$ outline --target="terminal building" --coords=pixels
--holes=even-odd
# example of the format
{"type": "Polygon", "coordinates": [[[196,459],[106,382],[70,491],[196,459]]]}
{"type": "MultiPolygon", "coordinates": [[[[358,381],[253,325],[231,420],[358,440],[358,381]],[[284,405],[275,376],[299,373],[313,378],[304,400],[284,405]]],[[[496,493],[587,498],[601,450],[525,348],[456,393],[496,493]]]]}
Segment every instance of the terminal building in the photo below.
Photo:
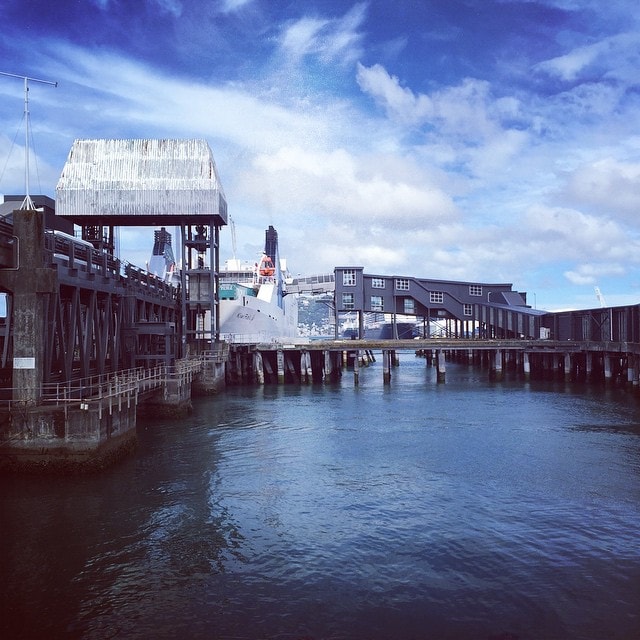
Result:
{"type": "MultiPolygon", "coordinates": [[[[388,314],[393,318],[414,317],[417,324],[422,319],[421,337],[431,337],[444,330],[446,337],[456,338],[503,339],[541,339],[604,342],[640,342],[640,305],[608,307],[561,312],[550,312],[533,308],[527,303],[527,293],[514,291],[511,283],[464,282],[405,276],[378,275],[365,273],[364,267],[335,267],[335,296],[336,314],[355,313],[358,317],[357,337],[366,337],[364,322],[365,314],[377,313],[388,314]]],[[[403,337],[396,334],[390,337],[403,337]]]]}
{"type": "Polygon", "coordinates": [[[539,311],[527,304],[526,293],[514,291],[512,284],[506,283],[466,282],[428,279],[410,276],[367,275],[362,267],[337,267],[335,271],[335,292],[336,310],[341,313],[357,311],[361,330],[359,337],[364,337],[363,313],[380,313],[389,314],[393,317],[412,316],[423,320],[423,337],[431,337],[434,322],[440,328],[444,327],[448,337],[515,338],[539,338],[545,312],[539,311]]]}

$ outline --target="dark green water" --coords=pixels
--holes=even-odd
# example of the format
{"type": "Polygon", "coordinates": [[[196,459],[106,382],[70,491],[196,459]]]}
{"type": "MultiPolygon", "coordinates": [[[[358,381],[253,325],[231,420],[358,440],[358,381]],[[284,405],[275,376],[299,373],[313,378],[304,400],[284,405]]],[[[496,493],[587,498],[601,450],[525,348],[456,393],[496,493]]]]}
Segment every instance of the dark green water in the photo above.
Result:
{"type": "Polygon", "coordinates": [[[632,392],[523,381],[489,382],[487,372],[449,364],[446,384],[436,384],[434,370],[407,353],[388,387],[382,385],[381,362],[361,371],[358,389],[348,372],[336,386],[236,388],[219,397],[196,401],[194,413],[184,420],[140,423],[137,454],[102,475],[85,478],[1,479],[0,628],[2,638],[46,638],[387,639],[634,639],[640,637],[640,400],[632,392]]]}

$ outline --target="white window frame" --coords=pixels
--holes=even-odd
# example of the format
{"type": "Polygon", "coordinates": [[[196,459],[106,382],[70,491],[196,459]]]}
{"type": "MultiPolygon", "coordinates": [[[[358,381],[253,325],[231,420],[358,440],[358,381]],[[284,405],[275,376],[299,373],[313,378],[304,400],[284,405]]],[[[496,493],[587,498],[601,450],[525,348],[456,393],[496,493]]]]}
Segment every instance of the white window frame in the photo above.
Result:
{"type": "Polygon", "coordinates": [[[352,293],[342,293],[342,309],[347,310],[355,310],[355,295],[352,293]]]}
{"type": "Polygon", "coordinates": [[[440,291],[431,291],[430,294],[430,304],[443,304],[444,300],[444,293],[440,291]]]}
{"type": "Polygon", "coordinates": [[[372,288],[383,289],[385,288],[385,279],[383,278],[372,278],[371,284],[372,288]]]}
{"type": "Polygon", "coordinates": [[[371,295],[371,311],[384,312],[384,300],[383,296],[371,295]]]}
{"type": "Polygon", "coordinates": [[[463,315],[466,316],[472,316],[473,314],[473,305],[469,303],[464,303],[463,306],[463,315]]]}
{"type": "Polygon", "coordinates": [[[469,295],[472,296],[480,296],[480,298],[483,294],[483,287],[480,285],[469,285],[469,295]]]}
{"type": "Polygon", "coordinates": [[[411,315],[415,314],[415,300],[412,298],[404,298],[403,303],[404,314],[411,315]]]}
{"type": "Polygon", "coordinates": [[[356,269],[345,269],[342,274],[342,282],[343,286],[356,286],[356,269]]]}
{"type": "Polygon", "coordinates": [[[397,291],[408,291],[409,289],[409,279],[403,278],[401,279],[396,279],[395,282],[395,287],[397,291]]]}

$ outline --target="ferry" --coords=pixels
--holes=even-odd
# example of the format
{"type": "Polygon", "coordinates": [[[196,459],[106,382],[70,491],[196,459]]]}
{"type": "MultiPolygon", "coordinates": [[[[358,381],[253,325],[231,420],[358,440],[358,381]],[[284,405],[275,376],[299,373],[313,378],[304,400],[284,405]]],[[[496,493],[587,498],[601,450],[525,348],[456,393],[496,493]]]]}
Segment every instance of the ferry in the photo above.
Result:
{"type": "Polygon", "coordinates": [[[289,342],[298,337],[298,303],[296,295],[287,293],[286,287],[292,280],[287,270],[286,259],[279,257],[278,244],[278,234],[272,225],[265,231],[265,243],[264,250],[259,260],[251,262],[243,262],[234,258],[226,261],[219,274],[220,338],[235,343],[278,342],[289,342]]]}
{"type": "MultiPolygon", "coordinates": [[[[265,245],[260,259],[252,262],[239,260],[235,258],[227,260],[219,272],[219,283],[220,339],[234,343],[254,343],[293,342],[298,336],[298,306],[297,295],[287,293],[286,286],[293,281],[287,270],[286,261],[278,255],[278,234],[272,225],[265,232],[265,245]]],[[[176,263],[171,245],[171,234],[164,228],[155,231],[153,252],[146,269],[158,277],[177,286],[180,281],[180,271],[176,263]]]]}

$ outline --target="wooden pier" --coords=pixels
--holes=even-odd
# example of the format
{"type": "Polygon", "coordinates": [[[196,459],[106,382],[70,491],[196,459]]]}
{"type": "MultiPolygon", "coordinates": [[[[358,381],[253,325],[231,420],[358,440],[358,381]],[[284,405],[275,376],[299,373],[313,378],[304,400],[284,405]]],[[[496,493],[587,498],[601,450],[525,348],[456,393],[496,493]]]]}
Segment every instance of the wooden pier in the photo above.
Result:
{"type": "Polygon", "coordinates": [[[329,382],[339,379],[345,370],[352,370],[354,385],[359,383],[360,368],[375,360],[375,352],[382,352],[383,383],[390,383],[398,352],[412,352],[425,358],[426,362],[437,367],[438,382],[446,382],[446,362],[461,361],[487,368],[495,379],[500,379],[506,370],[515,371],[526,379],[531,377],[610,382],[616,380],[638,386],[640,378],[640,343],[610,342],[495,339],[438,339],[403,340],[338,340],[316,341],[300,344],[255,344],[229,345],[226,380],[227,384],[271,384],[329,382]]]}

